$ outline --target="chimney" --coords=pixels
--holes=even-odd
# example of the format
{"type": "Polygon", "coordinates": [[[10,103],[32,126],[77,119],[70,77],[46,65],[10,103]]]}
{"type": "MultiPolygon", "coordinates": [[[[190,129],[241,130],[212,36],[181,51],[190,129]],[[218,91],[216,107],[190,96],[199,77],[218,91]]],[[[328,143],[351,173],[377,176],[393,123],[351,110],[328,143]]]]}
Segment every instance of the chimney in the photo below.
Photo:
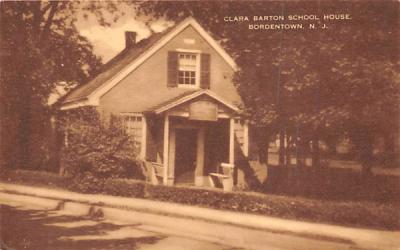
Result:
{"type": "Polygon", "coordinates": [[[131,47],[135,44],[136,40],[136,32],[130,31],[125,31],[125,48],[129,48],[131,47]]]}

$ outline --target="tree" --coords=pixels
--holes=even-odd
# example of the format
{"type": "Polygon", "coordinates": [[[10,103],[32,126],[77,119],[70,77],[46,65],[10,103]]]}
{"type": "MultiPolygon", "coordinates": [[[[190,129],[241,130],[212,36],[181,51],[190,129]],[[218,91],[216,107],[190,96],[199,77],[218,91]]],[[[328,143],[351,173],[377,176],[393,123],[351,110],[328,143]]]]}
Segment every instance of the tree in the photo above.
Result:
{"type": "MultiPolygon", "coordinates": [[[[233,2],[184,2],[145,2],[138,4],[139,11],[146,14],[153,14],[156,19],[161,16],[177,21],[191,14],[215,35],[235,58],[240,68],[235,77],[235,81],[253,125],[277,132],[281,129],[281,140],[284,131],[295,133],[297,138],[301,138],[303,148],[312,140],[313,163],[319,165],[319,140],[324,139],[334,140],[331,136],[351,135],[360,152],[361,161],[367,170],[371,158],[373,140],[378,136],[383,136],[389,141],[393,141],[398,127],[399,113],[397,105],[399,97],[399,42],[398,11],[399,3],[370,1],[360,2],[349,2],[319,1],[315,2],[253,2],[249,3],[233,2]],[[351,20],[341,21],[329,21],[327,29],[287,31],[276,30],[260,31],[249,30],[245,24],[223,22],[223,17],[240,15],[251,17],[258,13],[289,14],[305,14],[314,13],[319,15],[343,12],[351,14],[351,20]]],[[[392,143],[387,143],[389,150],[393,147],[392,143]]],[[[282,150],[280,163],[283,163],[282,150]]]]}
{"type": "Polygon", "coordinates": [[[49,126],[50,109],[47,104],[48,97],[58,83],[63,82],[67,86],[77,85],[82,83],[100,67],[100,59],[92,53],[92,47],[85,37],[81,36],[75,26],[78,14],[86,15],[91,14],[96,16],[101,24],[108,25],[104,12],[116,12],[116,3],[39,1],[24,2],[0,2],[1,20],[1,88],[0,92],[1,108],[1,165],[7,167],[37,168],[46,163],[48,155],[47,151],[51,150],[44,137],[49,126]]]}

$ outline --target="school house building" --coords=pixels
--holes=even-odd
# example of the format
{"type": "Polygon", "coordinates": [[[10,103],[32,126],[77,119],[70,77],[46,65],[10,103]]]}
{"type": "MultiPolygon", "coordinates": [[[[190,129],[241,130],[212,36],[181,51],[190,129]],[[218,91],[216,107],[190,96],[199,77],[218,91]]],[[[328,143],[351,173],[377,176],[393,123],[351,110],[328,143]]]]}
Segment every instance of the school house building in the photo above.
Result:
{"type": "Polygon", "coordinates": [[[205,31],[194,18],[188,18],[161,33],[156,33],[148,38],[136,43],[134,32],[126,32],[126,48],[109,62],[105,66],[103,71],[87,83],[71,91],[62,102],[61,110],[67,110],[85,106],[95,106],[102,116],[121,115],[128,132],[140,146],[140,157],[153,167],[153,178],[158,178],[161,184],[168,185],[187,183],[197,186],[214,186],[216,181],[225,182],[226,189],[231,189],[232,179],[239,158],[245,160],[249,152],[249,132],[248,125],[241,115],[241,99],[232,81],[236,66],[234,61],[212,36],[205,31]]]}

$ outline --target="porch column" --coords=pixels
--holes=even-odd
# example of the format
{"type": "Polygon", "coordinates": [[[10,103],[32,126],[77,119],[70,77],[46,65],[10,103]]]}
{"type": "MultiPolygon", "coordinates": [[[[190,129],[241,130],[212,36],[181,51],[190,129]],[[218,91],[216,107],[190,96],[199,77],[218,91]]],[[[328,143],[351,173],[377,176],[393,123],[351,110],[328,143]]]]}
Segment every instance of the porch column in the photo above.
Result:
{"type": "Polygon", "coordinates": [[[234,165],[234,142],[235,144],[234,135],[234,129],[235,125],[234,120],[233,118],[230,118],[230,125],[229,142],[229,163],[233,165],[234,165]]]}
{"type": "Polygon", "coordinates": [[[174,184],[175,174],[174,176],[175,168],[175,164],[176,146],[176,130],[171,127],[170,130],[169,141],[170,139],[169,148],[169,152],[168,163],[169,161],[168,168],[168,185],[172,185],[174,184]]]}
{"type": "Polygon", "coordinates": [[[198,131],[197,136],[197,147],[196,160],[195,179],[195,186],[203,186],[204,184],[204,158],[205,132],[205,127],[201,126],[198,131]]]}
{"type": "Polygon", "coordinates": [[[243,130],[243,149],[245,157],[248,157],[249,153],[249,137],[248,124],[248,120],[245,120],[243,130]]]}
{"type": "Polygon", "coordinates": [[[142,133],[141,142],[140,153],[140,157],[144,160],[146,160],[146,155],[147,137],[147,126],[146,117],[144,116],[142,116],[142,133]]]}
{"type": "Polygon", "coordinates": [[[165,115],[164,126],[164,131],[163,150],[163,184],[166,185],[168,184],[168,165],[169,145],[169,118],[168,114],[165,115]]]}

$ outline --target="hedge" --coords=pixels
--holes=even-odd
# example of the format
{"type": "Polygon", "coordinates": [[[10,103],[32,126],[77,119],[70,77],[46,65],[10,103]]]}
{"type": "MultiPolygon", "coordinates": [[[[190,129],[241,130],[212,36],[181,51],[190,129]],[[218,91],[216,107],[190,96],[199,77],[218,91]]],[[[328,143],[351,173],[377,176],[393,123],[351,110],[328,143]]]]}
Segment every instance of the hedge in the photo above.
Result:
{"type": "MultiPolygon", "coordinates": [[[[258,214],[283,218],[336,224],[352,226],[377,228],[381,229],[400,230],[400,203],[381,203],[365,201],[332,201],[312,199],[300,197],[292,197],[245,192],[224,192],[220,190],[198,188],[194,187],[179,187],[159,186],[151,185],[142,181],[127,179],[105,179],[100,190],[97,187],[92,190],[80,190],[89,193],[100,193],[119,196],[141,198],[211,208],[216,209],[258,214]]],[[[4,175],[1,179],[11,182],[55,187],[59,187],[71,190],[71,180],[51,173],[28,171],[11,171],[4,175]]]]}

